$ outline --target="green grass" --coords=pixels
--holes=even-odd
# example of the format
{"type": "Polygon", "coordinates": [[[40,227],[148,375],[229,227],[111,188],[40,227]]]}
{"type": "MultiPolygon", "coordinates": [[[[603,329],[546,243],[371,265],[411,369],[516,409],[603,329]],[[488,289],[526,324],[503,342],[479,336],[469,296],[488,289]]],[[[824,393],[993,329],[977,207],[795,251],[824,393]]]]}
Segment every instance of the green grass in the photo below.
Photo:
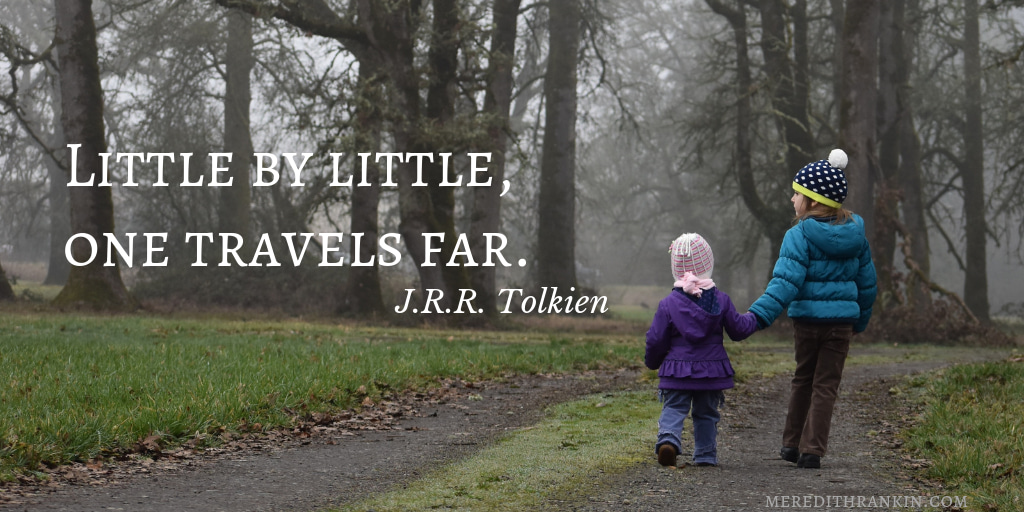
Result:
{"type": "Polygon", "coordinates": [[[948,494],[968,495],[971,510],[992,510],[1007,511],[1024,509],[1024,378],[1024,361],[976,364],[957,366],[936,374],[933,378],[917,378],[911,382],[923,394],[924,408],[919,423],[902,433],[907,446],[919,456],[932,461],[924,473],[930,478],[941,480],[948,494]]]}
{"type": "Polygon", "coordinates": [[[44,285],[36,283],[25,282],[21,282],[12,286],[12,288],[16,296],[28,301],[39,302],[49,301],[57,296],[62,288],[62,286],[52,285],[44,285]]]}
{"type": "MultiPolygon", "coordinates": [[[[31,313],[0,311],[0,480],[48,466],[103,457],[129,448],[152,433],[161,436],[168,445],[199,437],[215,444],[222,429],[233,430],[259,423],[266,429],[289,425],[295,415],[348,409],[362,401],[361,385],[372,396],[434,385],[441,378],[458,376],[470,380],[499,378],[512,373],[563,372],[641,365],[646,325],[600,334],[558,334],[533,331],[483,332],[364,327],[293,321],[257,321],[31,313]]],[[[534,470],[531,491],[514,491],[529,500],[547,499],[574,487],[581,475],[592,475],[594,466],[607,470],[624,467],[649,448],[638,436],[647,436],[659,409],[652,398],[657,375],[653,371],[642,373],[653,391],[646,395],[617,395],[601,408],[591,400],[555,409],[556,418],[540,427],[522,432],[516,445],[551,429],[558,442],[555,449],[530,454],[523,448],[524,464],[562,464],[583,452],[587,460],[571,471],[534,470]],[[610,423],[630,434],[594,433],[591,429],[610,423]],[[553,461],[526,460],[547,453],[553,461]]],[[[739,382],[793,371],[791,338],[766,332],[740,343],[726,342],[739,382]]],[[[917,359],[977,357],[978,349],[897,347],[856,346],[848,364],[917,359]]],[[[493,467],[511,466],[498,451],[473,463],[493,467]]],[[[491,486],[506,488],[518,476],[494,471],[491,486]]],[[[457,484],[473,495],[481,482],[457,484]]]]}
{"type": "Polygon", "coordinates": [[[342,508],[346,511],[407,511],[447,509],[474,511],[540,510],[548,499],[577,499],[581,488],[592,483],[595,475],[609,474],[651,457],[651,437],[656,430],[660,406],[652,390],[644,392],[626,392],[595,396],[549,408],[547,418],[538,424],[511,434],[467,459],[445,466],[399,490],[392,491],[342,508]]]}
{"type": "Polygon", "coordinates": [[[350,408],[361,398],[357,388],[365,385],[371,395],[430,385],[441,377],[458,376],[469,379],[495,378],[508,373],[563,372],[638,364],[642,353],[635,336],[560,336],[534,333],[452,332],[424,330],[359,328],[292,322],[195,321],[123,316],[28,315],[0,313],[0,478],[11,478],[15,473],[75,461],[87,460],[129,447],[153,432],[171,443],[242,425],[260,423],[268,428],[288,424],[293,416],[287,410],[309,413],[350,408]]]}
{"type": "Polygon", "coordinates": [[[624,305],[614,305],[609,308],[610,315],[614,318],[649,325],[654,316],[655,310],[648,308],[644,308],[640,306],[624,305]]]}

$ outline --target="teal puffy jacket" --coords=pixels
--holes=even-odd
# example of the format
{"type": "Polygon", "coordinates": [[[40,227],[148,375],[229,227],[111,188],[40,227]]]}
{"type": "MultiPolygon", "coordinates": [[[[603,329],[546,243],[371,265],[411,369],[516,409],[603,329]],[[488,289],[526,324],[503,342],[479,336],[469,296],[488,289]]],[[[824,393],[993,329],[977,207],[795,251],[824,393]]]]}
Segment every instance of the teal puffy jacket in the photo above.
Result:
{"type": "Polygon", "coordinates": [[[877,293],[876,276],[868,242],[865,236],[863,219],[854,213],[853,219],[842,224],[832,224],[833,219],[808,218],[801,221],[787,231],[770,281],[764,294],[753,303],[749,309],[757,318],[759,328],[768,327],[788,305],[788,315],[794,319],[812,322],[852,323],[854,332],[862,332],[867,326],[877,293]]]}

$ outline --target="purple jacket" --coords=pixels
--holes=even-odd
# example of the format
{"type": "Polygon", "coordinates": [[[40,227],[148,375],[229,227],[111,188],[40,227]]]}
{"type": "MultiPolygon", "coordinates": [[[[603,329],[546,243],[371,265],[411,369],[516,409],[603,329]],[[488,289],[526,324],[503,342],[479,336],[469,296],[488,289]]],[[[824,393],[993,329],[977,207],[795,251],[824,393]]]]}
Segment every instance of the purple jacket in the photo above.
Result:
{"type": "Polygon", "coordinates": [[[738,314],[727,294],[715,288],[704,293],[714,293],[716,304],[708,312],[679,289],[675,289],[660,302],[646,337],[645,365],[651,369],[659,369],[659,389],[696,390],[719,390],[733,388],[733,371],[723,344],[723,328],[734,341],[743,340],[757,330],[757,322],[753,313],[738,314]]]}

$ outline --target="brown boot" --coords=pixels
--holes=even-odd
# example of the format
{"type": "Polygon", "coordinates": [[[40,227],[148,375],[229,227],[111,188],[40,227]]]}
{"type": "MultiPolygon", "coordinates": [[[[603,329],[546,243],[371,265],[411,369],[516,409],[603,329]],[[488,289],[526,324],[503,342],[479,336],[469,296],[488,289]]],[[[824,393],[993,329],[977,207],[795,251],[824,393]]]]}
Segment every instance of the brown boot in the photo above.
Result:
{"type": "Polygon", "coordinates": [[[659,447],[657,454],[659,464],[663,466],[676,466],[676,460],[678,453],[674,446],[666,443],[659,447]]]}

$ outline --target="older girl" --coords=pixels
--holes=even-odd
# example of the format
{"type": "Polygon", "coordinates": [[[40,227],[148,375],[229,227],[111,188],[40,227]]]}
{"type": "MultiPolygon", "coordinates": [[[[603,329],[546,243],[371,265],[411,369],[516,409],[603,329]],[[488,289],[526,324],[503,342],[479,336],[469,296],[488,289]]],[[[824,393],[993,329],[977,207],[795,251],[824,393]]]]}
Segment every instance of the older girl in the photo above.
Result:
{"type": "Polygon", "coordinates": [[[794,178],[792,200],[797,222],[785,235],[771,279],[764,294],[751,305],[750,310],[757,318],[759,328],[766,328],[787,308],[794,325],[796,367],[780,453],[782,458],[802,468],[820,468],[820,458],[826,454],[833,410],[852,336],[866,329],[876,295],[876,275],[862,218],[841,207],[847,195],[847,182],[844,172],[848,159],[844,151],[837,149],[832,151],[828,159],[810,163],[799,171],[794,178]]]}

